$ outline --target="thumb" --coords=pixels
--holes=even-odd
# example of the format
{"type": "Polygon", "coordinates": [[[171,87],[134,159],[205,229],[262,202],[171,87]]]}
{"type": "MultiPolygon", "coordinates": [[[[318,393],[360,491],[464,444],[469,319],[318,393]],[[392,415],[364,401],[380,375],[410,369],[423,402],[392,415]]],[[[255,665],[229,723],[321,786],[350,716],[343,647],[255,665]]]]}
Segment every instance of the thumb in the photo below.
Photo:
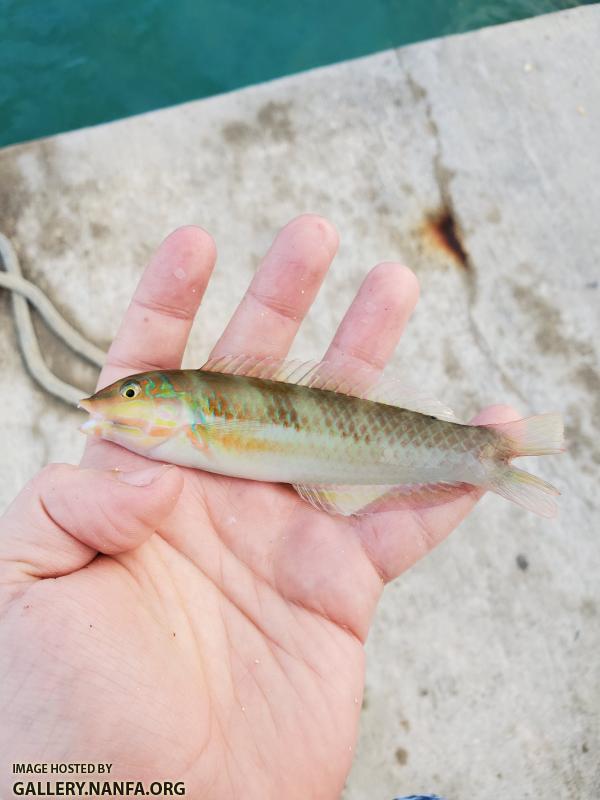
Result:
{"type": "Polygon", "coordinates": [[[183,474],[175,466],[159,464],[131,472],[85,469],[65,464],[52,464],[42,470],[20,493],[0,520],[0,566],[2,582],[35,578],[58,577],[82,568],[99,553],[114,555],[135,548],[147,540],[173,508],[183,488],[183,474]]]}

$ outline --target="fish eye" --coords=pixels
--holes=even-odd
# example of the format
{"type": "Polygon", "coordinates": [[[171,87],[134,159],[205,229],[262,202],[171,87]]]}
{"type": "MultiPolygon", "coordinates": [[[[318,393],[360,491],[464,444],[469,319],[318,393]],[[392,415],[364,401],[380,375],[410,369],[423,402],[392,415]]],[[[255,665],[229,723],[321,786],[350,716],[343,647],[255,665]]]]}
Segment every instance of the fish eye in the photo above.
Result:
{"type": "Polygon", "coordinates": [[[139,383],[135,381],[126,381],[120,388],[119,393],[124,397],[128,399],[132,399],[138,396],[141,391],[141,387],[139,383]]]}

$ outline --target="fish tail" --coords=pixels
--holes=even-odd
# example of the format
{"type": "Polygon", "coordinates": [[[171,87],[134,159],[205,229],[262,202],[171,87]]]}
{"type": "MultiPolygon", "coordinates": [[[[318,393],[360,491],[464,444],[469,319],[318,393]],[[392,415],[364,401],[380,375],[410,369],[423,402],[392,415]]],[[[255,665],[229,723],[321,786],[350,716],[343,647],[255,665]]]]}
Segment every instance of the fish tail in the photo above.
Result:
{"type": "Polygon", "coordinates": [[[560,453],[564,450],[563,423],[561,416],[553,412],[508,422],[484,426],[496,433],[499,438],[498,445],[503,460],[492,467],[489,488],[496,493],[515,503],[544,517],[552,517],[556,515],[558,508],[553,498],[561,494],[554,486],[539,478],[508,463],[512,458],[523,456],[540,456],[560,453]]]}
{"type": "Polygon", "coordinates": [[[548,413],[518,420],[483,426],[495,432],[500,436],[502,447],[509,459],[521,456],[535,456],[556,454],[564,451],[564,441],[563,422],[560,414],[554,413],[548,413]]]}
{"type": "Polygon", "coordinates": [[[504,465],[494,470],[489,486],[492,491],[515,503],[544,517],[555,517],[559,508],[553,498],[561,494],[554,486],[538,477],[511,465],[504,465]]]}

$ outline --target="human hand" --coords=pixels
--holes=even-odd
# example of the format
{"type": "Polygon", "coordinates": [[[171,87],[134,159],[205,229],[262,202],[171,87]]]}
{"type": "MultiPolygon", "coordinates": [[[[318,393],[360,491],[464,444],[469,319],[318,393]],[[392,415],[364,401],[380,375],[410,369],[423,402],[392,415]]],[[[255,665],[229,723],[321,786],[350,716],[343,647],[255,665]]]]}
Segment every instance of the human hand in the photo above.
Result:
{"type": "MultiPolygon", "coordinates": [[[[480,494],[476,489],[438,507],[353,518],[328,516],[303,502],[289,486],[240,480],[152,462],[105,441],[90,440],[80,467],[51,464],[29,483],[3,517],[0,542],[0,750],[5,784],[13,761],[111,761],[112,777],[185,781],[187,797],[200,798],[338,798],[352,760],[364,680],[364,643],[382,587],[439,543],[470,510],[480,494]]],[[[110,352],[98,386],[142,370],[178,368],[194,316],[214,265],[215,251],[211,237],[199,228],[181,228],[165,240],[145,272],[110,352]]],[[[337,234],[325,219],[306,215],[293,220],[280,232],[213,353],[284,357],[337,249],[337,234]]],[[[418,298],[415,275],[398,264],[384,263],[370,271],[334,337],[325,358],[350,370],[366,366],[378,374],[390,357],[418,298]]],[[[498,422],[515,417],[511,411],[497,406],[481,414],[476,422],[498,422]]]]}

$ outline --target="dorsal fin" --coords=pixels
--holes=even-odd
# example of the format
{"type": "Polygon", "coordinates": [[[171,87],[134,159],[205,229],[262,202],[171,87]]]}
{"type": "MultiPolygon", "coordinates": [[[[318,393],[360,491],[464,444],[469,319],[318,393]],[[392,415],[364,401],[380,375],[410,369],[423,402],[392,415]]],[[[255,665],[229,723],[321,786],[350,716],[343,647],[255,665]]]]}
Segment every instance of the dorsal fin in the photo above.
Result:
{"type": "Polygon", "coordinates": [[[341,393],[356,397],[399,407],[433,416],[439,419],[455,422],[460,422],[452,411],[442,403],[426,395],[423,391],[397,379],[377,378],[374,371],[368,367],[358,368],[345,365],[336,365],[326,361],[322,362],[278,359],[273,357],[259,357],[240,355],[234,356],[230,355],[211,359],[202,366],[200,370],[228,374],[241,375],[288,383],[341,393]]]}
{"type": "Polygon", "coordinates": [[[318,365],[317,361],[303,362],[299,359],[293,360],[286,360],[268,356],[262,357],[240,355],[234,356],[228,355],[210,359],[200,368],[201,370],[226,374],[232,374],[300,384],[305,373],[309,372],[312,368],[318,365]]]}

